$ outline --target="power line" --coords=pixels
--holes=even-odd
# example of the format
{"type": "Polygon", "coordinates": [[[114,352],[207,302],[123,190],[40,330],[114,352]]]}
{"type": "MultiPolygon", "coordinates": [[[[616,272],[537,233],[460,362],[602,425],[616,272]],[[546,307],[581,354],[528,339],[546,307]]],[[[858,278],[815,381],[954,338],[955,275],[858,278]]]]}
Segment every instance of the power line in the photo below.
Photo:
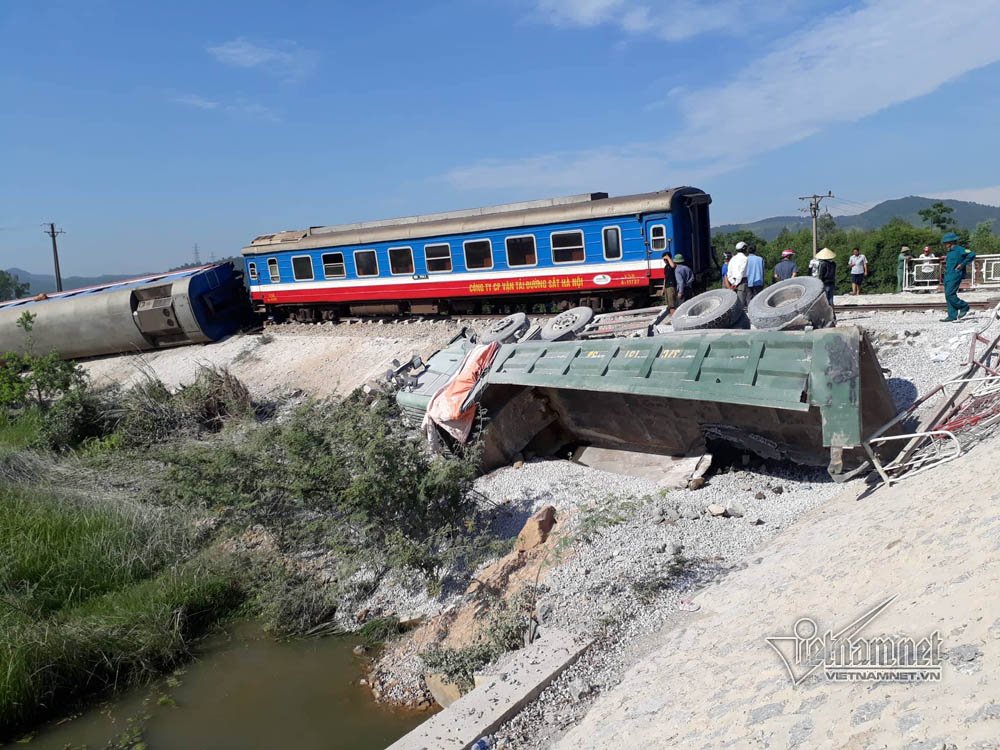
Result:
{"type": "Polygon", "coordinates": [[[200,253],[200,249],[198,243],[193,244],[194,260],[195,265],[201,265],[200,253]]]}
{"type": "Polygon", "coordinates": [[[799,200],[808,200],[809,204],[808,208],[812,221],[813,256],[815,257],[818,251],[818,228],[817,224],[821,201],[826,198],[834,198],[832,192],[828,191],[827,195],[815,195],[799,197],[799,200]]]}
{"type": "Polygon", "coordinates": [[[66,233],[62,230],[57,230],[54,223],[47,223],[47,229],[43,229],[44,233],[49,235],[51,239],[53,255],[55,283],[57,292],[63,291],[58,253],[57,240],[57,235],[66,233]]]}

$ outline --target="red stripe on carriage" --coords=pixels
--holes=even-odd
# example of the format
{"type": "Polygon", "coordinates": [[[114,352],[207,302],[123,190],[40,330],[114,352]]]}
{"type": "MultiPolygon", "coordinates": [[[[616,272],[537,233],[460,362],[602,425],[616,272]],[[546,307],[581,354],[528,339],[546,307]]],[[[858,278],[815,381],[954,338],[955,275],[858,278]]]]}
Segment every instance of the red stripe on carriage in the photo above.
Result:
{"type": "Polygon", "coordinates": [[[646,287],[653,281],[663,279],[663,269],[652,268],[648,274],[644,271],[615,272],[608,274],[592,274],[537,276],[526,278],[509,278],[464,280],[459,276],[445,280],[429,282],[423,281],[354,286],[339,286],[335,280],[325,287],[272,291],[265,289],[251,293],[252,299],[271,304],[298,304],[318,302],[355,302],[413,300],[420,299],[451,299],[467,297],[545,295],[614,289],[646,287]]]}

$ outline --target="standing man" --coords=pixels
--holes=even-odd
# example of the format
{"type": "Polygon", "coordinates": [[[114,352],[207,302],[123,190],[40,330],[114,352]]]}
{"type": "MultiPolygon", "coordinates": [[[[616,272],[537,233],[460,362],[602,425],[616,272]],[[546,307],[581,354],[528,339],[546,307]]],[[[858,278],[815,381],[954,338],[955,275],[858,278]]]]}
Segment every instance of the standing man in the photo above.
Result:
{"type": "Polygon", "coordinates": [[[911,251],[908,246],[902,246],[897,260],[897,286],[896,291],[900,293],[903,289],[905,284],[906,262],[910,257],[911,251]]]}
{"type": "Polygon", "coordinates": [[[944,271],[943,280],[948,311],[948,315],[942,322],[953,322],[965,317],[969,311],[969,304],[958,297],[958,291],[966,272],[966,267],[975,260],[976,254],[958,244],[960,238],[953,232],[948,232],[942,238],[942,243],[946,249],[947,253],[944,259],[944,271]]]}
{"type": "Polygon", "coordinates": [[[919,257],[922,259],[936,259],[936,256],[933,252],[930,245],[924,247],[922,252],[919,257]]]}
{"type": "Polygon", "coordinates": [[[676,289],[678,302],[686,301],[690,296],[694,279],[693,271],[685,264],[685,258],[681,253],[671,258],[668,257],[667,261],[672,267],[674,271],[676,282],[676,289]]]}
{"type": "Polygon", "coordinates": [[[852,283],[852,296],[856,296],[860,295],[863,282],[868,273],[867,258],[863,255],[858,247],[854,247],[848,261],[852,283]]]}
{"type": "Polygon", "coordinates": [[[728,284],[727,274],[729,262],[732,257],[732,253],[726,250],[723,254],[723,263],[721,267],[721,271],[722,283],[724,288],[729,288],[729,282],[728,284]]]}
{"type": "Polygon", "coordinates": [[[745,307],[748,302],[747,291],[747,269],[748,257],[745,252],[747,247],[747,243],[741,241],[736,244],[735,249],[735,253],[728,263],[727,272],[727,277],[729,288],[735,291],[741,303],[745,307]]]}
{"type": "Polygon", "coordinates": [[[819,251],[815,257],[818,262],[817,267],[817,276],[823,283],[827,299],[832,309],[834,303],[833,301],[836,282],[836,272],[835,253],[828,248],[824,248],[819,251]]]}
{"type": "Polygon", "coordinates": [[[748,250],[746,276],[747,278],[747,293],[748,301],[753,299],[763,288],[764,284],[764,279],[765,265],[762,256],[758,255],[755,246],[751,245],[748,250]]]}
{"type": "Polygon", "coordinates": [[[773,279],[775,282],[782,281],[792,278],[797,277],[797,266],[794,257],[794,250],[790,249],[786,249],[781,254],[782,260],[776,264],[773,273],[773,279]]]}
{"type": "Polygon", "coordinates": [[[662,254],[661,258],[664,264],[664,304],[668,308],[669,314],[673,314],[677,306],[677,284],[672,256],[668,251],[662,254]]]}

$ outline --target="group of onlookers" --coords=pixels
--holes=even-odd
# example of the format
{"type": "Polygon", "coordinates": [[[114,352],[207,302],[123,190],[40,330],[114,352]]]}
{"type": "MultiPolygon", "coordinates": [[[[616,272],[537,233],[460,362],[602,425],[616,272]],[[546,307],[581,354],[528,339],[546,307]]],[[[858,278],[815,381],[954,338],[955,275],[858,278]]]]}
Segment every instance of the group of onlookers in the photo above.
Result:
{"type": "MultiPolygon", "coordinates": [[[[752,244],[742,241],[736,243],[734,252],[724,251],[721,278],[724,287],[735,291],[744,307],[764,288],[765,263],[752,244]]],[[[960,246],[958,235],[949,231],[941,238],[946,250],[943,278],[949,321],[959,319],[968,314],[969,306],[956,295],[968,265],[976,258],[975,253],[960,246]]],[[[664,265],[664,292],[666,305],[672,312],[678,304],[690,296],[694,279],[693,271],[687,266],[682,255],[671,256],[669,252],[662,254],[664,265]]],[[[809,273],[822,282],[827,299],[832,307],[837,278],[836,253],[824,246],[808,263],[809,273]]],[[[847,261],[851,278],[852,296],[860,295],[869,270],[868,260],[858,247],[853,247],[847,261]]],[[[785,249],[773,270],[772,281],[778,282],[799,276],[794,249],[785,249]]],[[[898,256],[897,275],[897,292],[903,289],[906,260],[912,256],[910,248],[903,245],[898,256]]],[[[930,246],[925,246],[919,259],[937,259],[930,246]]]]}

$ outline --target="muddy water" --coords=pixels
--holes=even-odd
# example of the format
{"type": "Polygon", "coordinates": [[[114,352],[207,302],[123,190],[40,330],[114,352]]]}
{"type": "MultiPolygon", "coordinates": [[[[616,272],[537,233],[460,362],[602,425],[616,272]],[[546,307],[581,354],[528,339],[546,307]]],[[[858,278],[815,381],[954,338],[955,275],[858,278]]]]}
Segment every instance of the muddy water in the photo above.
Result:
{"type": "Polygon", "coordinates": [[[29,744],[8,746],[36,750],[63,750],[68,747],[95,750],[109,746],[131,747],[141,740],[149,750],[268,750],[283,748],[302,750],[380,750],[427,718],[427,714],[399,713],[374,705],[366,688],[358,685],[363,666],[351,651],[356,642],[341,638],[316,639],[279,643],[261,634],[256,628],[244,625],[207,642],[200,658],[150,687],[131,691],[72,720],[43,727],[29,744]]]}

